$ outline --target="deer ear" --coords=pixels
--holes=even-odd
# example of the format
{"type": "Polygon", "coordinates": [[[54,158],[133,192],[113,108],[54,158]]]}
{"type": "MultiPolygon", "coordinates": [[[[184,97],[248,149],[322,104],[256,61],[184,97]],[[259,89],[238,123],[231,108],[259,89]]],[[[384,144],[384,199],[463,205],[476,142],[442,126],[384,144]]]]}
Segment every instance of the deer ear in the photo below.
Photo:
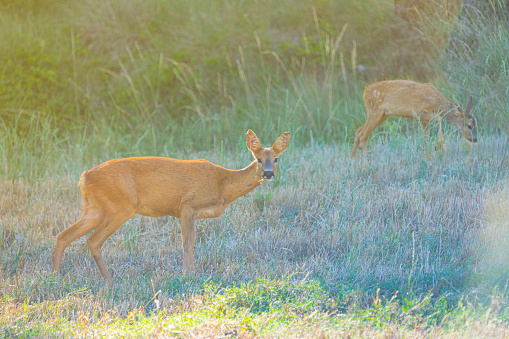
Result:
{"type": "Polygon", "coordinates": [[[250,129],[249,129],[246,134],[246,141],[247,147],[251,152],[255,152],[261,149],[261,145],[259,140],[255,133],[250,129]]]}
{"type": "Polygon", "coordinates": [[[289,144],[290,140],[290,134],[289,132],[285,132],[276,140],[272,147],[277,153],[281,153],[285,151],[287,148],[289,144]]]}
{"type": "Polygon", "coordinates": [[[453,114],[457,116],[463,116],[463,112],[461,108],[461,107],[458,106],[454,101],[450,100],[451,107],[452,113],[453,114]]]}
{"type": "Polygon", "coordinates": [[[470,96],[468,100],[467,105],[465,110],[466,116],[471,115],[473,108],[472,96],[470,96]]]}

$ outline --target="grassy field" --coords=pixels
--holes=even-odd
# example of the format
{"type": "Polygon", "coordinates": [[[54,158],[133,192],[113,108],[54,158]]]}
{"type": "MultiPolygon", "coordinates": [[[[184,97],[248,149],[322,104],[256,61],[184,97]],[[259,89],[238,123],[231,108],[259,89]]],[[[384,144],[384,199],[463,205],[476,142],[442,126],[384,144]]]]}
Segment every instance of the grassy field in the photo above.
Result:
{"type": "MultiPolygon", "coordinates": [[[[79,197],[74,176],[58,177],[30,184],[20,181],[2,184],[1,223],[5,226],[1,241],[2,331],[5,336],[71,335],[98,336],[113,333],[119,336],[164,336],[169,334],[215,336],[236,333],[245,335],[338,336],[404,335],[409,336],[508,336],[506,279],[509,273],[508,229],[509,198],[507,137],[484,138],[470,153],[467,143],[449,138],[446,152],[428,160],[423,159],[422,138],[399,137],[374,144],[369,160],[352,161],[348,157],[349,148],[335,144],[292,147],[281,158],[281,168],[277,178],[237,201],[218,219],[198,221],[195,259],[196,275],[183,279],[180,228],[177,219],[136,217],[128,222],[108,240],[103,253],[114,276],[114,287],[108,287],[100,276],[83,237],[67,249],[59,278],[50,274],[55,235],[79,218],[79,197]]],[[[228,167],[238,168],[251,161],[247,151],[222,155],[216,152],[199,154],[228,167]]]]}
{"type": "MultiPolygon", "coordinates": [[[[509,336],[508,280],[509,272],[509,208],[508,95],[509,30],[505,1],[465,1],[459,13],[443,11],[431,20],[411,24],[396,16],[392,0],[295,1],[130,1],[0,0],[0,191],[0,338],[77,337],[503,337],[509,336]],[[56,235],[79,218],[81,200],[77,183],[81,172],[112,158],[151,155],[188,159],[204,158],[228,168],[241,169],[253,160],[244,143],[247,128],[254,129],[265,147],[284,131],[293,133],[289,149],[281,156],[277,178],[234,202],[219,219],[196,221],[195,275],[183,278],[180,228],[177,218],[133,217],[107,240],[102,252],[115,281],[110,288],[101,277],[83,236],[66,250],[59,277],[50,273],[56,235]],[[366,159],[348,159],[354,132],[364,121],[362,90],[367,83],[396,77],[433,82],[444,95],[464,104],[469,94],[474,97],[480,142],[471,146],[448,126],[445,149],[424,157],[424,134],[414,123],[389,119],[371,135],[366,159]]],[[[436,127],[431,142],[436,143],[436,127]]]]}

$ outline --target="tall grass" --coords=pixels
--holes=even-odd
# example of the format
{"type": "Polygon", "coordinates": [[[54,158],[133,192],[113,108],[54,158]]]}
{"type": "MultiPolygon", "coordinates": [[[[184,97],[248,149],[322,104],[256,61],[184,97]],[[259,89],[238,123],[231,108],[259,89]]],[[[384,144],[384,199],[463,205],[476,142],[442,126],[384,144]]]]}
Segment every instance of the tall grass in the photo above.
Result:
{"type": "MultiPolygon", "coordinates": [[[[283,130],[291,131],[296,144],[308,141],[349,142],[363,120],[362,88],[364,84],[385,78],[408,77],[422,80],[435,79],[439,60],[429,56],[425,68],[414,54],[432,45],[435,36],[440,36],[441,48],[445,48],[443,35],[452,29],[449,23],[428,29],[437,20],[423,23],[423,33],[395,15],[391,1],[294,2],[289,13],[286,1],[246,3],[187,1],[166,3],[158,1],[88,1],[74,3],[62,1],[40,2],[27,1],[4,4],[0,19],[1,29],[6,33],[0,41],[2,70],[0,81],[0,122],[4,129],[3,158],[10,160],[0,167],[3,174],[10,178],[31,177],[65,168],[69,157],[85,167],[98,163],[96,159],[134,155],[184,155],[209,145],[214,148],[242,146],[242,135],[249,127],[273,139],[283,130]],[[27,144],[36,145],[44,138],[44,148],[36,151],[27,144]],[[41,151],[48,161],[40,161],[38,155],[41,151]],[[76,151],[81,158],[74,159],[76,151]]],[[[481,129],[491,133],[507,125],[504,77],[504,55],[506,27],[502,19],[480,11],[468,1],[454,28],[452,42],[442,63],[451,84],[436,78],[445,95],[462,104],[470,94],[477,100],[476,114],[481,129]],[[464,47],[474,44],[480,47],[467,52],[464,47]]]]}
{"type": "Polygon", "coordinates": [[[509,114],[509,105],[507,93],[509,86],[507,78],[507,69],[509,50],[509,25],[507,19],[507,3],[503,1],[492,1],[488,3],[473,1],[468,1],[458,22],[451,39],[451,43],[443,63],[444,70],[449,73],[452,82],[462,90],[466,96],[471,95],[478,100],[477,118],[482,129],[490,133],[508,133],[507,122],[509,114]]]}
{"type": "MultiPolygon", "coordinates": [[[[51,119],[58,148],[60,153],[78,146],[121,156],[136,154],[163,154],[179,148],[186,152],[203,149],[203,145],[235,147],[247,128],[262,131],[270,138],[285,130],[293,132],[295,142],[315,140],[348,142],[363,119],[362,88],[366,82],[396,76],[414,76],[422,79],[436,71],[417,68],[414,55],[399,52],[416,50],[410,41],[420,33],[409,29],[406,22],[394,15],[392,1],[337,2],[292,1],[292,11],[287,11],[287,1],[232,3],[228,2],[188,1],[167,2],[155,1],[89,1],[70,3],[65,1],[21,2],[3,4],[0,25],[5,34],[0,41],[2,70],[0,117],[5,128],[25,137],[42,138],[34,129],[33,120],[41,122],[51,119]],[[400,53],[397,66],[393,63],[395,53],[400,53]]],[[[25,157],[35,154],[30,149],[15,151],[4,150],[6,158],[13,159],[21,154],[25,157]]],[[[35,124],[44,135],[44,124],[35,124]]],[[[29,172],[10,170],[10,175],[29,172]]],[[[39,167],[51,162],[38,162],[39,167]]],[[[85,163],[93,162],[88,155],[85,163]]]]}
{"type": "Polygon", "coordinates": [[[455,22],[422,21],[418,29],[395,15],[392,1],[227,1],[92,0],[80,1],[0,1],[0,107],[0,304],[7,311],[0,315],[0,336],[59,336],[49,324],[58,324],[67,335],[100,336],[116,326],[119,334],[189,335],[256,334],[269,336],[286,335],[319,336],[323,334],[465,336],[507,334],[506,282],[507,278],[506,210],[508,165],[507,138],[508,115],[506,63],[509,40],[505,2],[466,0],[455,22]],[[174,218],[133,218],[108,240],[103,253],[117,283],[112,289],[105,288],[83,238],[67,249],[59,279],[49,273],[55,235],[79,218],[79,192],[76,186],[80,172],[111,158],[140,155],[156,155],[189,159],[204,158],[230,168],[242,168],[252,160],[244,145],[246,129],[254,129],[264,143],[289,130],[293,134],[290,148],[282,157],[277,179],[234,203],[220,219],[197,222],[196,264],[198,276],[181,278],[182,251],[178,223],[174,218]],[[366,83],[399,77],[434,82],[446,96],[462,104],[472,94],[477,105],[474,111],[483,136],[472,149],[446,128],[446,150],[424,158],[424,135],[413,122],[389,121],[375,131],[368,146],[368,159],[353,161],[347,158],[350,140],[365,118],[361,91],[366,83]],[[425,46],[434,48],[423,55],[425,46]]]}

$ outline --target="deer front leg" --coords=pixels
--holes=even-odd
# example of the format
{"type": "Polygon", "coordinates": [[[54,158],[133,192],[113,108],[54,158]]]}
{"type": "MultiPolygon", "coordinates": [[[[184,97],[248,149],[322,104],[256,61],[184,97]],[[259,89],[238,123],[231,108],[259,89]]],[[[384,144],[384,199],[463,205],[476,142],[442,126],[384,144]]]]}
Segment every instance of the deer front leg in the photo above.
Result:
{"type": "Polygon", "coordinates": [[[180,218],[182,239],[183,255],[183,271],[184,275],[188,275],[191,271],[193,264],[194,249],[195,237],[195,217],[194,213],[190,210],[182,210],[180,218]]]}

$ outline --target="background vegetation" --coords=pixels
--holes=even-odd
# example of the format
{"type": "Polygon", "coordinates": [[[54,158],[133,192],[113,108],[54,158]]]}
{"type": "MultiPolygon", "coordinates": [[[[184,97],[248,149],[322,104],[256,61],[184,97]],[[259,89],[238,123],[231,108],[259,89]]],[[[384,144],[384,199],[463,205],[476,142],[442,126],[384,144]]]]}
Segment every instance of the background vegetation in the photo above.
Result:
{"type": "Polygon", "coordinates": [[[445,7],[440,1],[432,2],[440,11],[416,17],[397,17],[392,0],[309,0],[275,1],[45,0],[0,0],[0,297],[0,337],[70,336],[227,335],[352,336],[400,335],[417,336],[507,336],[508,214],[507,150],[509,29],[506,2],[465,0],[462,6],[445,7]],[[103,253],[116,279],[114,288],[105,288],[83,238],[66,250],[60,278],[49,274],[55,235],[79,218],[79,194],[76,184],[81,172],[108,159],[127,156],[156,155],[192,159],[204,157],[228,168],[242,168],[252,160],[245,147],[245,131],[251,127],[266,145],[286,130],[292,133],[291,148],[283,155],[277,179],[234,203],[221,218],[197,223],[196,277],[182,278],[179,224],[174,218],[133,218],[108,240],[103,253]],[[447,150],[423,159],[423,136],[416,124],[389,120],[372,135],[368,159],[353,161],[346,159],[354,132],[364,121],[362,90],[367,83],[398,77],[432,82],[448,97],[462,104],[472,94],[481,137],[472,149],[451,130],[447,130],[447,150]]]}
{"type": "Polygon", "coordinates": [[[363,120],[362,90],[365,84],[384,79],[405,78],[433,82],[449,97],[462,103],[472,94],[477,104],[475,112],[483,132],[507,131],[507,20],[499,13],[505,13],[505,2],[497,1],[488,4],[466,1],[458,20],[449,19],[408,22],[395,15],[393,2],[388,0],[350,1],[169,1],[64,1],[2,1],[0,15],[1,41],[0,105],[1,173],[6,178],[33,177],[64,171],[70,157],[77,173],[108,158],[144,154],[171,155],[218,148],[240,149],[247,127],[272,139],[285,129],[292,132],[294,143],[301,144],[312,140],[347,143],[363,120]],[[452,30],[451,44],[443,42],[452,30]]]}

